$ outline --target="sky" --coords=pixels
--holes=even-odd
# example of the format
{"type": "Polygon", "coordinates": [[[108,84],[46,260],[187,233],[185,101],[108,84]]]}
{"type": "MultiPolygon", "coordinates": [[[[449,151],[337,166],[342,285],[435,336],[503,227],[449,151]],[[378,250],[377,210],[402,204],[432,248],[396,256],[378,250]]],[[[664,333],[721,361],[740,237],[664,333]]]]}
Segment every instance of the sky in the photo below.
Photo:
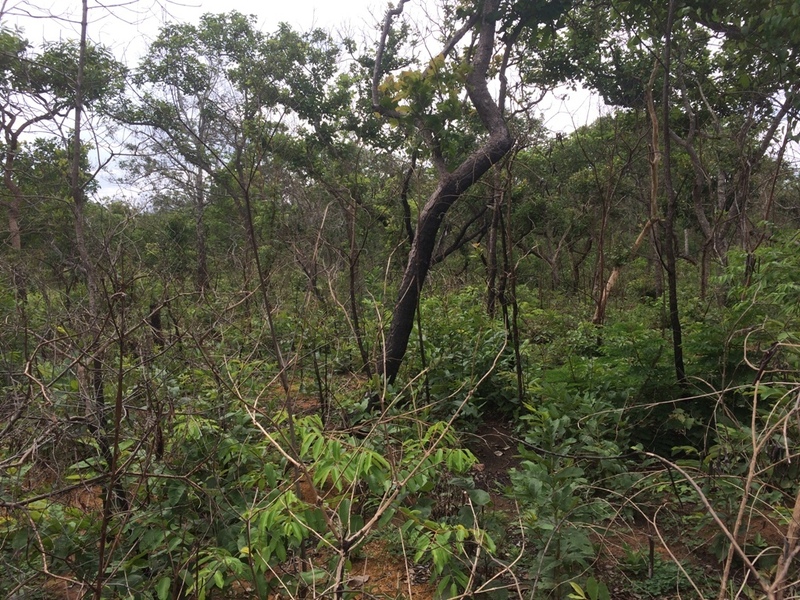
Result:
{"type": "MultiPolygon", "coordinates": [[[[165,22],[197,22],[202,14],[236,11],[256,16],[258,27],[267,32],[274,31],[279,23],[284,22],[303,32],[318,26],[342,34],[372,39],[389,3],[385,0],[90,0],[89,38],[112,49],[118,59],[132,67],[136,64],[165,22]]],[[[27,38],[33,43],[79,38],[80,0],[0,0],[0,5],[5,7],[6,22],[22,27],[27,38]]],[[[564,88],[546,98],[539,106],[547,126],[553,131],[568,132],[593,120],[603,109],[598,99],[581,90],[575,91],[564,88]]],[[[405,10],[414,10],[414,5],[424,6],[427,0],[411,0],[405,10]]]]}
{"type": "MultiPolygon", "coordinates": [[[[228,12],[234,10],[256,17],[258,25],[262,30],[273,31],[280,22],[285,22],[302,31],[318,27],[344,32],[356,32],[373,27],[385,10],[387,2],[379,0],[105,0],[89,0],[89,37],[95,42],[111,48],[119,59],[132,65],[146,50],[148,41],[153,39],[161,25],[167,22],[197,22],[202,14],[228,12]]],[[[29,40],[36,42],[43,40],[53,41],[79,37],[80,0],[0,0],[0,5],[5,4],[5,21],[22,27],[29,40]]]]}

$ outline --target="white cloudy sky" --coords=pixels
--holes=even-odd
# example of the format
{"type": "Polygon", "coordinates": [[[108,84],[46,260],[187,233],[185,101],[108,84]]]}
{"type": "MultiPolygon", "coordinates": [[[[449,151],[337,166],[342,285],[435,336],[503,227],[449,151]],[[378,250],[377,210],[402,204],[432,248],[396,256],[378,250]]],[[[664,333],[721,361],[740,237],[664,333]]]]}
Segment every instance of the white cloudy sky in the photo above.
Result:
{"type": "MultiPolygon", "coordinates": [[[[359,39],[362,31],[367,39],[374,38],[376,23],[381,20],[388,5],[387,0],[90,0],[90,21],[89,36],[93,41],[111,48],[119,59],[131,66],[135,65],[164,21],[197,22],[201,14],[224,12],[232,10],[255,15],[260,29],[272,32],[280,22],[286,22],[302,32],[316,26],[352,35],[359,39]]],[[[26,37],[35,43],[68,38],[77,39],[79,32],[80,0],[0,0],[0,6],[4,6],[5,23],[23,27],[26,37]]],[[[601,109],[598,100],[585,93],[561,90],[559,94],[547,97],[540,107],[551,130],[567,132],[592,120],[601,109]]],[[[412,0],[407,6],[410,11],[416,6],[433,5],[432,0],[412,0]]]]}
{"type": "MultiPolygon", "coordinates": [[[[370,28],[381,16],[387,4],[380,0],[113,0],[90,0],[89,35],[92,40],[112,48],[119,58],[129,63],[135,63],[163,22],[196,22],[202,14],[234,11],[256,15],[260,28],[270,32],[281,22],[285,22],[302,31],[318,26],[333,30],[356,31],[370,28]]],[[[5,23],[21,26],[32,43],[44,39],[50,41],[66,38],[78,38],[81,0],[0,0],[0,6],[4,6],[5,23]]]]}

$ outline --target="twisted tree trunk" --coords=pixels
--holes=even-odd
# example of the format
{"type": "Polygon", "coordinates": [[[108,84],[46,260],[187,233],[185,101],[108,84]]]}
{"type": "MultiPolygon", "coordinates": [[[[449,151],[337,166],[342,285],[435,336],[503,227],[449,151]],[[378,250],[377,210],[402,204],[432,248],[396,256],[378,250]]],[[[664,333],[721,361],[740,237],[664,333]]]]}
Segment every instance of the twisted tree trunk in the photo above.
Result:
{"type": "MultiPolygon", "coordinates": [[[[514,141],[507,127],[501,111],[488,89],[487,75],[494,48],[499,0],[487,0],[482,6],[480,15],[476,15],[456,36],[462,36],[474,26],[478,27],[478,41],[471,59],[471,70],[466,83],[467,93],[489,135],[485,142],[451,172],[441,170],[437,187],[428,199],[419,216],[417,228],[401,283],[381,361],[377,366],[377,371],[389,383],[394,382],[406,352],[414,321],[415,312],[431,262],[440,226],[445,215],[455,202],[512,148],[514,141]]],[[[379,103],[378,87],[382,54],[392,17],[400,13],[403,3],[399,7],[388,13],[384,25],[382,40],[377,53],[375,74],[373,80],[373,104],[376,111],[389,114],[379,103]]],[[[444,54],[457,43],[455,39],[446,44],[444,54]]]]}

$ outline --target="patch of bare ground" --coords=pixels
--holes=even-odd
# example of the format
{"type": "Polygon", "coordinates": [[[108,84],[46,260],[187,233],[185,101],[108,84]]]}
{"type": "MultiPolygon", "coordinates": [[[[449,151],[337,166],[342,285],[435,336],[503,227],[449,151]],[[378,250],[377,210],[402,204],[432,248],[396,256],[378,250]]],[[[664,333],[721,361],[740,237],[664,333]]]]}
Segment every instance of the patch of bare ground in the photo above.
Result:
{"type": "Polygon", "coordinates": [[[82,600],[89,591],[88,586],[82,583],[71,581],[67,578],[62,579],[54,578],[50,578],[43,584],[42,589],[43,598],[50,600],[82,600]]]}
{"type": "Polygon", "coordinates": [[[363,598],[404,598],[420,600],[429,600],[434,597],[435,586],[426,581],[427,577],[422,576],[412,563],[396,553],[389,550],[386,543],[380,540],[376,540],[366,544],[360,553],[362,557],[353,561],[350,573],[349,587],[360,586],[363,591],[363,598]]]}
{"type": "Polygon", "coordinates": [[[504,489],[510,485],[511,481],[509,473],[514,468],[518,467],[521,461],[517,449],[517,444],[512,426],[506,421],[498,419],[494,420],[484,420],[478,427],[474,433],[468,435],[465,440],[465,446],[479,459],[473,470],[473,476],[476,486],[488,492],[492,498],[493,508],[500,511],[515,512],[516,508],[504,493],[504,489]]]}

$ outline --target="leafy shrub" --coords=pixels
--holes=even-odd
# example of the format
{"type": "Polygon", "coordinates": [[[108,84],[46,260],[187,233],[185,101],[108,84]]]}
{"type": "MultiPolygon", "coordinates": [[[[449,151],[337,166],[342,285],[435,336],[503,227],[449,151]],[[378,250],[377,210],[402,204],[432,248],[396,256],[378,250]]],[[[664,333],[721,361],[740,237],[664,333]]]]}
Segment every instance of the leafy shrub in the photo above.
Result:
{"type": "Polygon", "coordinates": [[[612,514],[607,501],[595,494],[596,487],[622,489],[631,485],[631,479],[626,473],[627,464],[618,457],[627,446],[627,439],[618,432],[624,428],[619,411],[611,404],[590,393],[573,394],[565,387],[552,384],[544,384],[532,390],[533,401],[525,406],[527,412],[521,416],[520,432],[525,442],[519,448],[524,461],[511,474],[511,495],[523,507],[522,520],[527,539],[536,547],[535,559],[529,566],[537,585],[547,589],[556,587],[589,568],[596,554],[591,538],[592,526],[612,514]]]}
{"type": "Polygon", "coordinates": [[[653,600],[670,597],[691,598],[698,598],[695,588],[687,577],[687,573],[694,583],[699,582],[705,586],[711,583],[709,592],[713,593],[713,582],[708,581],[708,575],[696,566],[688,562],[679,565],[670,560],[665,560],[656,554],[652,566],[652,573],[648,573],[649,567],[646,558],[640,553],[631,553],[629,550],[626,554],[626,559],[622,566],[623,571],[631,577],[630,584],[632,591],[640,598],[653,600]]]}
{"type": "MultiPolygon", "coordinates": [[[[426,380],[419,385],[426,385],[432,401],[439,403],[440,414],[447,415],[462,407],[462,417],[473,420],[481,409],[507,411],[516,403],[517,392],[514,371],[513,352],[508,344],[506,331],[501,321],[489,319],[483,304],[482,292],[477,288],[466,288],[460,292],[444,297],[436,296],[425,299],[421,306],[422,320],[427,366],[426,380]],[[471,401],[461,407],[468,395],[471,401]]],[[[411,350],[418,346],[413,338],[410,347],[410,369],[421,370],[419,355],[411,350]]]]}

